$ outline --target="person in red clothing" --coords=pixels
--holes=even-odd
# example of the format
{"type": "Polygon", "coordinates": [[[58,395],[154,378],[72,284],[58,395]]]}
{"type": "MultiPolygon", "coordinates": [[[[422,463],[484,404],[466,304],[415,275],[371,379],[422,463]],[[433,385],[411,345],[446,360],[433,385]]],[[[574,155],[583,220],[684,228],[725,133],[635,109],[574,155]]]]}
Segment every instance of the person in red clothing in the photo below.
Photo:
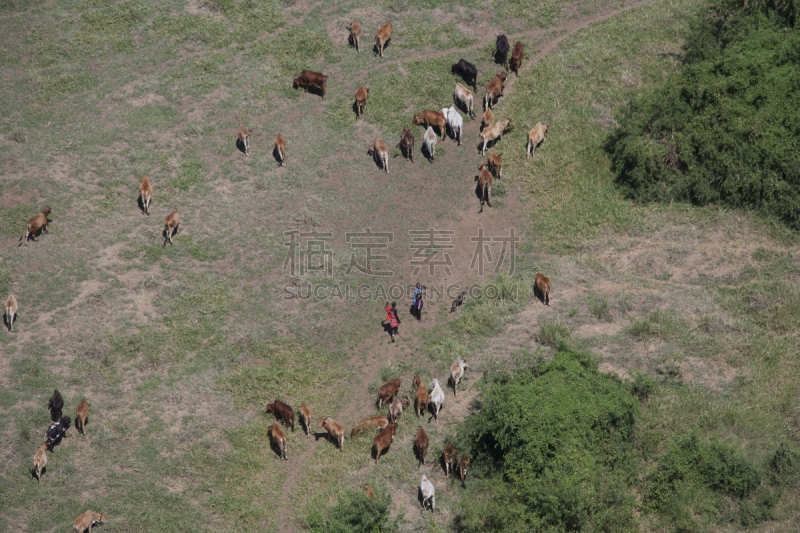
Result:
{"type": "Polygon", "coordinates": [[[396,302],[392,302],[391,306],[387,303],[385,309],[387,313],[387,317],[386,319],[389,325],[389,332],[392,342],[394,343],[400,321],[397,312],[396,306],[396,302]]]}

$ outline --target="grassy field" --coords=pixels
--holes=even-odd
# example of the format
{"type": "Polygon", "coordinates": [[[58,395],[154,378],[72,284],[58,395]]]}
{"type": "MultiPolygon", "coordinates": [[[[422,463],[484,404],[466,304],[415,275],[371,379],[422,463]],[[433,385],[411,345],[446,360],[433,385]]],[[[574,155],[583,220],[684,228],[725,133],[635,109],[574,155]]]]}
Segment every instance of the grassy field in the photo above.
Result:
{"type": "MultiPolygon", "coordinates": [[[[603,147],[618,109],[637,88],[652,86],[676,72],[692,0],[653,0],[634,7],[617,1],[395,1],[207,0],[48,1],[2,0],[0,9],[0,295],[15,293],[23,316],[0,339],[0,531],[65,531],[86,508],[105,513],[109,521],[99,531],[302,531],[308,514],[334,504],[342,493],[369,483],[390,493],[404,531],[449,530],[462,507],[485,497],[480,476],[468,477],[466,490],[446,482],[437,458],[460,422],[473,412],[483,369],[549,356],[561,341],[602,356],[601,370],[629,379],[646,372],[659,386],[642,408],[638,444],[642,472],[652,472],[671,438],[695,430],[730,441],[757,465],[768,460],[781,443],[797,445],[800,414],[797,350],[800,264],[797,235],[745,212],[678,205],[633,205],[617,192],[603,147]],[[462,57],[479,66],[478,95],[499,67],[491,62],[494,40],[501,31],[526,45],[526,59],[495,108],[495,116],[516,122],[494,150],[503,153],[505,173],[494,185],[493,207],[479,214],[474,182],[478,163],[478,121],[467,120],[463,144],[440,140],[433,163],[420,154],[421,127],[413,165],[393,147],[388,177],[365,153],[377,135],[393,146],[415,113],[450,105],[455,81],[449,66],[462,57]],[[384,280],[346,271],[352,254],[343,234],[368,228],[395,233],[381,266],[394,272],[391,283],[459,284],[502,283],[517,287],[516,299],[475,298],[451,316],[448,301],[428,301],[424,323],[413,323],[405,299],[399,340],[391,345],[381,325],[385,298],[285,300],[285,286],[375,284],[384,280]],[[470,361],[463,392],[448,395],[439,423],[422,422],[431,437],[429,465],[419,468],[411,446],[418,422],[406,411],[389,454],[376,466],[369,456],[370,435],[349,439],[351,425],[375,413],[376,390],[387,378],[400,377],[403,394],[412,395],[412,375],[443,381],[456,356],[470,361]],[[348,437],[341,453],[319,433],[290,432],[286,463],[270,451],[265,406],[276,398],[344,423],[348,437]],[[82,397],[92,405],[85,437],[74,432],[51,455],[40,484],[31,475],[32,458],[49,424],[46,406],[53,389],[62,391],[70,417],[82,397]],[[431,228],[454,230],[453,273],[412,277],[410,231],[431,228]],[[287,230],[328,232],[332,276],[283,271],[287,230]],[[469,267],[478,226],[491,235],[521,234],[515,272],[481,277],[469,267]],[[306,68],[329,74],[326,98],[291,88],[291,79],[306,68]],[[19,247],[26,222],[47,204],[53,208],[49,233],[19,247]],[[415,490],[424,471],[437,487],[437,514],[421,516],[415,490]],[[525,135],[539,120],[551,124],[548,139],[526,163],[525,135]],[[396,29],[383,60],[370,51],[372,32],[389,19],[396,29]],[[156,189],[149,218],[136,209],[138,183],[147,174],[156,189]],[[537,270],[553,281],[552,307],[544,307],[530,292],[537,270]],[[175,207],[183,217],[174,246],[163,246],[163,219],[175,207]],[[364,118],[356,121],[352,96],[361,82],[371,88],[364,118]],[[364,26],[361,54],[347,44],[347,25],[357,16],[364,26]],[[270,152],[278,130],[288,138],[288,161],[280,168],[270,152]],[[248,158],[234,144],[241,122],[254,129],[248,158]]],[[[640,530],[666,532],[687,522],[698,531],[735,531],[743,526],[701,501],[688,501],[665,514],[639,507],[640,530]]],[[[770,519],[751,526],[758,532],[796,531],[800,508],[795,488],[783,491],[770,519]]],[[[644,476],[637,497],[648,490],[644,476]]]]}

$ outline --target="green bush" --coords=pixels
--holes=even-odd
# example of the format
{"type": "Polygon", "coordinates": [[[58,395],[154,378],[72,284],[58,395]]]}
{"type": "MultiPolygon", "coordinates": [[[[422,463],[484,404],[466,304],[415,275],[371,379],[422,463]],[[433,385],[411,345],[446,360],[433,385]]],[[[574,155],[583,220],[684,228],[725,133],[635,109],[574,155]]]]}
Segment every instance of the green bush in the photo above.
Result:
{"type": "Polygon", "coordinates": [[[797,485],[800,480],[800,450],[794,445],[788,445],[782,444],[775,452],[770,460],[769,465],[773,483],[782,485],[789,484],[797,485]]]}
{"type": "Polygon", "coordinates": [[[715,438],[703,442],[695,433],[682,437],[678,437],[670,443],[669,450],[659,458],[658,467],[651,477],[647,497],[648,502],[654,507],[664,509],[677,494],[691,492],[695,489],[707,489],[717,494],[743,498],[747,498],[760,483],[759,472],[730,444],[715,438]]]}
{"type": "Polygon", "coordinates": [[[503,370],[488,370],[485,375],[485,390],[478,413],[469,417],[459,428],[459,441],[469,450],[475,476],[487,476],[485,483],[464,502],[454,526],[460,531],[599,531],[618,532],[632,530],[634,501],[630,488],[636,473],[632,445],[639,404],[616,377],[600,373],[591,355],[562,349],[550,363],[515,370],[513,374],[503,370]]]}
{"type": "Polygon", "coordinates": [[[715,203],[756,210],[778,217],[796,229],[800,228],[800,139],[797,134],[800,121],[800,94],[794,88],[800,79],[800,33],[794,29],[794,8],[776,8],[764,2],[746,5],[742,1],[717,0],[695,15],[687,40],[683,69],[664,84],[635,96],[617,119],[619,126],[607,143],[618,185],[632,198],[648,201],[685,201],[700,205],[715,203]]]}
{"type": "Polygon", "coordinates": [[[391,520],[389,515],[391,499],[387,493],[376,490],[376,499],[369,499],[364,493],[355,491],[347,491],[339,500],[338,504],[325,512],[315,511],[307,519],[307,528],[314,533],[393,533],[398,531],[400,519],[391,520]]]}

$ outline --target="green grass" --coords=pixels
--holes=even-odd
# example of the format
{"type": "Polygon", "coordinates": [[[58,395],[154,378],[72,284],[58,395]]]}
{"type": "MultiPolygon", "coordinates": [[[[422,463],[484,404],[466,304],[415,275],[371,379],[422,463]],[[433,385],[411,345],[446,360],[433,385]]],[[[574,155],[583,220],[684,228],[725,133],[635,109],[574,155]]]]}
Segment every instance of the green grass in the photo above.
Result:
{"type": "MultiPolygon", "coordinates": [[[[318,416],[332,416],[348,427],[376,411],[352,391],[375,397],[376,388],[392,376],[403,379],[402,395],[412,395],[411,376],[443,380],[456,356],[471,362],[456,402],[449,392],[440,422],[428,424],[433,464],[482,389],[478,376],[493,365],[512,368],[532,359],[542,365],[563,344],[595,352],[631,376],[647,374],[658,386],[642,406],[641,437],[636,444],[648,473],[673,436],[697,428],[732,442],[746,456],[765,464],[796,424],[797,263],[796,236],[744,213],[671,206],[634,206],[613,188],[602,144],[615,110],[638,87],[656,83],[673,73],[689,0],[658,3],[592,26],[566,40],[537,65],[527,65],[495,109],[518,124],[498,145],[507,166],[495,187],[497,206],[483,215],[506,217],[525,232],[514,277],[491,280],[518,285],[516,298],[470,299],[452,316],[447,302],[429,304],[421,329],[403,320],[400,342],[391,346],[380,328],[383,301],[284,301],[284,230],[332,231],[333,279],[308,275],[301,281],[375,283],[371,277],[343,275],[351,256],[343,232],[391,226],[396,236],[386,261],[408,283],[408,230],[431,225],[467,228],[479,223],[471,179],[479,157],[468,140],[460,147],[443,140],[433,164],[392,159],[387,177],[366,157],[366,146],[379,134],[391,145],[419,111],[450,106],[455,79],[449,66],[462,57],[479,65],[481,86],[498,67],[491,62],[492,43],[477,40],[484,22],[509,34],[547,25],[612,4],[404,0],[319,4],[311,11],[286,1],[69,1],[56,3],[9,1],[0,3],[0,64],[5,68],[0,103],[0,234],[8,247],[0,262],[0,295],[15,292],[23,315],[0,341],[7,368],[0,384],[0,435],[7,444],[0,476],[0,530],[65,531],[84,507],[105,512],[114,531],[229,531],[300,530],[311,512],[330,508],[366,482],[393,495],[394,514],[404,513],[424,470],[437,478],[437,511],[432,520],[409,511],[400,530],[450,530],[455,509],[468,500],[456,484],[444,489],[436,466],[417,468],[411,444],[418,420],[406,411],[391,451],[377,467],[369,459],[370,436],[346,439],[343,453],[324,440],[290,433],[288,465],[268,449],[266,403],[278,397],[296,407],[305,400],[318,416]],[[53,453],[40,485],[26,473],[47,424],[46,400],[56,387],[67,398],[67,415],[84,396],[93,406],[86,437],[74,433],[53,453]],[[300,69],[322,70],[330,75],[326,99],[290,87],[300,69]],[[24,224],[47,204],[54,208],[49,234],[16,248],[24,224]],[[524,162],[524,136],[537,121],[551,121],[550,135],[531,162],[524,162]],[[370,51],[372,31],[391,18],[396,33],[383,61],[370,51]],[[552,307],[544,308],[529,291],[537,270],[553,279],[552,307]],[[136,209],[137,186],[143,174],[152,178],[156,190],[149,218],[136,209]],[[704,254],[735,271],[684,279],[704,254]],[[183,218],[174,246],[163,246],[163,217],[177,207],[183,218]],[[359,16],[365,26],[360,54],[346,45],[344,25],[359,16]],[[360,82],[372,89],[364,118],[355,120],[351,97],[360,82]],[[269,153],[277,130],[289,138],[287,165],[281,169],[269,153]],[[233,142],[239,123],[254,128],[249,158],[238,152],[233,142]],[[648,254],[655,258],[651,269],[626,268],[648,254]],[[664,269],[657,251],[640,249],[652,241],[665,250],[664,269]]],[[[789,532],[797,517],[797,499],[786,490],[770,525],[789,532]]],[[[669,527],[639,508],[644,526],[669,527]]],[[[523,38],[528,58],[544,38],[523,38]]],[[[467,284],[490,282],[459,273],[467,284]]]]}

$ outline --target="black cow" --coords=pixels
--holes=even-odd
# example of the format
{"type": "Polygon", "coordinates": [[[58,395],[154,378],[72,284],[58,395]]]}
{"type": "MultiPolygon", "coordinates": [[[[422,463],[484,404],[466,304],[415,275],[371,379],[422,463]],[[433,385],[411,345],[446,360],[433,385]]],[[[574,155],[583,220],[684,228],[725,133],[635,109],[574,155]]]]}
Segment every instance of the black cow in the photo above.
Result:
{"type": "Polygon", "coordinates": [[[503,64],[505,69],[508,70],[508,63],[507,59],[510,48],[509,42],[506,36],[504,34],[497,36],[496,43],[496,59],[499,63],[503,64]]]}
{"type": "Polygon", "coordinates": [[[452,65],[451,72],[455,74],[459,74],[465,81],[469,85],[473,85],[473,90],[477,91],[477,85],[476,87],[478,71],[475,65],[461,58],[458,63],[452,65]]]}
{"type": "Polygon", "coordinates": [[[70,416],[60,417],[59,421],[51,425],[48,429],[46,435],[46,442],[48,450],[52,452],[54,447],[60,443],[62,439],[66,437],[66,431],[69,429],[71,422],[70,416]]]}

